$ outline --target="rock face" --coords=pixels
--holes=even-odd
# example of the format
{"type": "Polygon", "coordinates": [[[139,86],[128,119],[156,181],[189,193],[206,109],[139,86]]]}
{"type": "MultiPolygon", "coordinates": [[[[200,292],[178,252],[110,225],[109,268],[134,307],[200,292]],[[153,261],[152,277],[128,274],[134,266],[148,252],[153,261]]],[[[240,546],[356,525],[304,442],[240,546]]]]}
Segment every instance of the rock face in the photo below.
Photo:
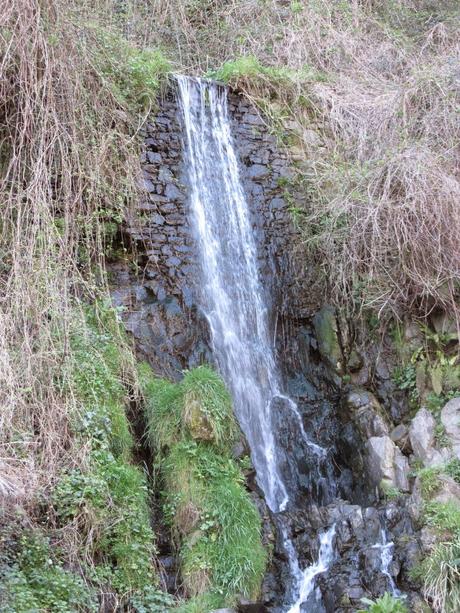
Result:
{"type": "MultiPolygon", "coordinates": [[[[276,399],[274,427],[279,441],[281,472],[297,493],[290,501],[294,510],[288,524],[303,569],[318,555],[318,533],[336,523],[338,556],[330,573],[318,579],[327,613],[357,610],[362,596],[375,597],[388,589],[388,576],[381,572],[380,544],[384,525],[396,535],[413,533],[405,509],[390,506],[374,508],[377,504],[372,486],[384,481],[402,491],[408,491],[408,463],[398,446],[406,450],[408,431],[394,432],[385,411],[393,395],[389,371],[379,362],[373,374],[359,354],[347,356],[351,373],[367,373],[345,395],[341,375],[344,371],[341,335],[334,308],[327,306],[318,311],[319,298],[296,283],[298,263],[291,253],[296,234],[284,196],[289,183],[290,171],[288,161],[256,111],[243,97],[231,93],[229,102],[242,180],[250,206],[263,284],[271,298],[270,309],[277,352],[286,382],[286,393],[297,402],[298,416],[284,397],[276,399]],[[369,382],[371,375],[385,382],[385,395],[376,392],[379,399],[361,386],[369,382]],[[299,433],[301,428],[328,452],[323,459],[299,433]]],[[[157,117],[146,127],[143,166],[144,195],[126,227],[124,239],[131,242],[138,257],[132,262],[115,262],[111,268],[114,304],[123,307],[122,316],[126,327],[133,335],[139,355],[149,361],[157,374],[174,379],[184,370],[205,362],[213,362],[208,327],[197,305],[199,288],[195,243],[187,219],[187,181],[183,166],[181,122],[173,92],[162,103],[157,117]]],[[[289,582],[285,550],[280,536],[274,547],[274,566],[266,581],[263,602],[272,613],[286,611],[285,593],[289,582]]],[[[189,403],[188,424],[195,438],[204,442],[212,437],[211,427],[195,402],[189,403]]],[[[395,545],[395,560],[388,572],[395,578],[414,553],[413,548],[395,545]]],[[[262,605],[240,604],[237,611],[265,610],[262,605]]],[[[249,482],[253,494],[263,507],[255,482],[249,482]]],[[[425,438],[417,436],[419,451],[424,449],[425,438]]],[[[270,525],[265,511],[265,528],[270,525]]]]}
{"type": "Polygon", "coordinates": [[[460,396],[449,401],[443,408],[441,412],[441,421],[445,429],[445,433],[449,440],[452,450],[456,457],[460,459],[460,396]]]}
{"type": "Polygon", "coordinates": [[[370,392],[361,388],[353,388],[347,395],[345,400],[347,407],[351,413],[353,421],[364,439],[388,435],[389,431],[388,421],[384,416],[383,410],[375,396],[370,392]]]}
{"type": "MultiPolygon", "coordinates": [[[[132,244],[137,255],[136,267],[118,262],[111,267],[114,303],[124,309],[122,315],[127,328],[135,339],[139,353],[148,359],[157,372],[172,377],[184,369],[212,359],[209,349],[207,325],[197,310],[197,293],[202,290],[197,282],[197,256],[194,239],[188,223],[187,180],[183,164],[183,148],[182,121],[175,96],[172,90],[161,103],[159,113],[145,128],[145,149],[142,159],[144,193],[128,220],[124,237],[132,244]]],[[[273,317],[279,317],[288,310],[299,312],[306,299],[295,282],[297,266],[302,264],[292,254],[291,246],[297,233],[284,198],[291,173],[286,153],[279,148],[276,140],[256,111],[244,97],[230,93],[229,102],[235,146],[240,159],[241,178],[253,215],[253,225],[259,252],[260,272],[272,300],[273,317]]]]}

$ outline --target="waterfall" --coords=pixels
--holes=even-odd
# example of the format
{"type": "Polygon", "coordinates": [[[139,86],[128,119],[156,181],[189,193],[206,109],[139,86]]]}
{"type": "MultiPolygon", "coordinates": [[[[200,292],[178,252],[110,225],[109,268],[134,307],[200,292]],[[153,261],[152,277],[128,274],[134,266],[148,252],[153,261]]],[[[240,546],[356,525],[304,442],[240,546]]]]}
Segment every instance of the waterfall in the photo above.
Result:
{"type": "MultiPolygon", "coordinates": [[[[258,273],[256,245],[248,206],[240,178],[237,157],[233,146],[227,103],[227,90],[216,83],[177,75],[180,106],[183,118],[185,137],[185,158],[188,174],[191,223],[198,249],[201,277],[200,306],[209,323],[213,353],[220,371],[232,394],[235,412],[249,445],[258,481],[270,510],[276,514],[285,510],[289,500],[288,490],[279,469],[280,460],[273,430],[273,412],[280,400],[299,424],[299,434],[318,459],[325,456],[325,450],[309,440],[304,430],[300,413],[295,403],[283,394],[269,331],[267,300],[258,273]]],[[[289,559],[295,602],[291,611],[297,611],[313,589],[315,576],[326,569],[331,556],[333,531],[328,531],[325,542],[321,541],[318,563],[301,572],[292,542],[284,535],[285,549],[289,559]]]]}

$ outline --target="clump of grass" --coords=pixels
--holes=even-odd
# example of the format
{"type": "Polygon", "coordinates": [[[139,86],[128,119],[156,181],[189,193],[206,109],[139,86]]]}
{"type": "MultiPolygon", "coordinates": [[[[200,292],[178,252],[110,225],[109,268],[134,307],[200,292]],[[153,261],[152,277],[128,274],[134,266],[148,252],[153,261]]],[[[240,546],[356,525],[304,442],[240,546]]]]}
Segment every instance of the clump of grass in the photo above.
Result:
{"type": "Polygon", "coordinates": [[[444,468],[444,472],[449,476],[453,478],[457,483],[460,483],[460,459],[456,458],[454,458],[448,462],[444,468]]]}
{"type": "Polygon", "coordinates": [[[296,90],[296,84],[300,79],[302,75],[286,67],[267,66],[262,64],[255,56],[250,55],[248,56],[241,56],[233,60],[225,62],[218,70],[209,72],[208,76],[232,86],[233,88],[256,94],[262,99],[265,97],[279,97],[285,99],[296,90]]]}
{"type": "Polygon", "coordinates": [[[441,470],[437,467],[427,467],[429,468],[424,468],[418,471],[418,475],[420,479],[421,490],[422,496],[424,500],[428,500],[439,490],[441,483],[439,477],[441,470]]]}
{"type": "Polygon", "coordinates": [[[239,594],[251,598],[257,596],[266,565],[266,554],[261,543],[261,527],[259,515],[244,487],[244,475],[229,452],[237,430],[231,408],[230,398],[220,377],[210,367],[201,367],[186,373],[182,381],[175,384],[156,380],[144,366],[141,380],[144,394],[147,400],[147,415],[149,422],[149,438],[156,451],[161,450],[164,459],[159,464],[164,482],[164,514],[170,525],[180,553],[182,578],[185,590],[192,601],[181,606],[183,611],[198,611],[204,602],[211,602],[217,606],[233,606],[239,594]],[[196,402],[206,421],[197,425],[190,415],[196,402]]]}
{"type": "Polygon", "coordinates": [[[451,534],[460,534],[460,509],[456,503],[451,501],[445,503],[435,502],[429,502],[424,505],[424,518],[426,523],[431,526],[442,532],[447,532],[451,534]]]}
{"type": "Polygon", "coordinates": [[[247,597],[257,597],[266,562],[266,555],[260,541],[260,519],[257,511],[244,488],[244,478],[240,470],[229,456],[223,456],[206,444],[188,440],[177,444],[173,447],[164,464],[167,512],[171,524],[181,543],[181,563],[183,581],[189,595],[194,597],[207,592],[220,595],[228,605],[232,604],[237,594],[243,594],[247,597]]]}
{"type": "Polygon", "coordinates": [[[433,608],[438,613],[454,613],[460,609],[460,538],[458,535],[453,541],[441,542],[436,545],[430,555],[421,564],[417,570],[417,574],[423,581],[423,592],[433,608]]]}
{"type": "Polygon", "coordinates": [[[233,414],[231,398],[222,380],[214,370],[208,366],[201,366],[185,373],[180,384],[173,384],[165,380],[152,378],[148,368],[140,374],[144,382],[143,386],[149,407],[147,414],[149,435],[152,445],[158,449],[164,446],[169,447],[175,442],[188,435],[201,440],[209,440],[224,448],[229,448],[235,442],[239,431],[233,414]]]}

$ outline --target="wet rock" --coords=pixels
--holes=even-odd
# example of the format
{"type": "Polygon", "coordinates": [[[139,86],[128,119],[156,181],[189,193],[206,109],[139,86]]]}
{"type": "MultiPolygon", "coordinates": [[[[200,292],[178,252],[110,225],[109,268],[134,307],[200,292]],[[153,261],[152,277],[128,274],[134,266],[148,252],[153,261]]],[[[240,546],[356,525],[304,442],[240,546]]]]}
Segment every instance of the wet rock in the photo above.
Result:
{"type": "Polygon", "coordinates": [[[342,354],[339,340],[337,320],[335,310],[332,306],[325,306],[314,315],[313,323],[318,343],[318,347],[321,355],[337,373],[342,371],[342,354]]]}
{"type": "Polygon", "coordinates": [[[250,178],[255,179],[261,179],[265,177],[269,174],[269,170],[267,166],[260,164],[252,164],[248,169],[248,173],[250,178]]]}
{"type": "Polygon", "coordinates": [[[433,528],[424,525],[420,532],[420,541],[422,548],[425,553],[429,553],[433,548],[436,544],[438,542],[439,538],[437,531],[433,528]]]}
{"type": "Polygon", "coordinates": [[[446,403],[441,412],[441,421],[445,429],[445,433],[449,440],[450,445],[455,456],[460,459],[460,397],[456,397],[446,403]]]}
{"type": "Polygon", "coordinates": [[[177,187],[177,186],[169,182],[166,186],[165,191],[165,195],[168,200],[173,200],[182,199],[183,197],[182,193],[177,187]]]}

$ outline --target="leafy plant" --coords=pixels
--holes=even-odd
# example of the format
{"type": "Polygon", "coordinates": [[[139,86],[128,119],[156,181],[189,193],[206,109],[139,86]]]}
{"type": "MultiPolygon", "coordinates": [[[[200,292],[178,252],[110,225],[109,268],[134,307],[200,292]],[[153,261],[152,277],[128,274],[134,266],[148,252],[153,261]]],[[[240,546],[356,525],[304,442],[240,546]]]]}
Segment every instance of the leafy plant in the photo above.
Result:
{"type": "Polygon", "coordinates": [[[86,585],[81,576],[63,568],[51,550],[48,542],[40,532],[32,531],[22,535],[19,541],[19,552],[13,566],[9,567],[1,578],[6,596],[6,613],[13,613],[44,610],[54,613],[72,613],[81,610],[97,612],[98,608],[94,592],[86,585]]]}
{"type": "Polygon", "coordinates": [[[402,599],[395,597],[388,592],[387,591],[384,595],[374,601],[363,597],[360,601],[369,606],[367,609],[358,611],[358,613],[366,613],[366,611],[370,613],[408,613],[408,609],[402,599]]]}

